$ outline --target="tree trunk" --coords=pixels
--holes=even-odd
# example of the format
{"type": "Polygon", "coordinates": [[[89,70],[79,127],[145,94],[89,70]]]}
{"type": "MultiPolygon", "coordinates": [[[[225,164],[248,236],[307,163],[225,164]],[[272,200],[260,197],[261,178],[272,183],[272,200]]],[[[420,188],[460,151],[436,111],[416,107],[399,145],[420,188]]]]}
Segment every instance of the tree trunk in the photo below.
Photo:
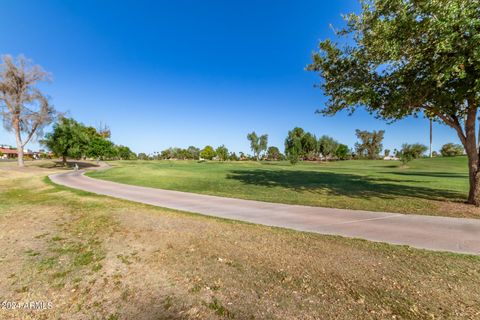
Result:
{"type": "Polygon", "coordinates": [[[24,167],[24,155],[23,148],[20,143],[19,145],[17,142],[17,162],[19,167],[24,167]]]}
{"type": "Polygon", "coordinates": [[[63,154],[62,159],[63,166],[66,166],[67,164],[67,160],[65,154],[64,156],[63,154]]]}
{"type": "Polygon", "coordinates": [[[13,125],[15,132],[16,137],[17,153],[17,162],[19,167],[24,167],[24,160],[23,145],[21,137],[20,124],[18,120],[19,119],[15,120],[14,121],[13,125]]]}
{"type": "Polygon", "coordinates": [[[469,188],[468,203],[473,205],[478,206],[480,205],[480,177],[477,163],[471,161],[470,156],[469,158],[469,188]]]}
{"type": "Polygon", "coordinates": [[[469,190],[468,203],[478,206],[480,205],[480,184],[479,177],[480,179],[479,170],[479,155],[477,147],[476,123],[477,109],[473,102],[469,102],[469,107],[466,115],[465,126],[465,135],[463,140],[461,139],[466,151],[468,159],[469,175],[469,190]]]}

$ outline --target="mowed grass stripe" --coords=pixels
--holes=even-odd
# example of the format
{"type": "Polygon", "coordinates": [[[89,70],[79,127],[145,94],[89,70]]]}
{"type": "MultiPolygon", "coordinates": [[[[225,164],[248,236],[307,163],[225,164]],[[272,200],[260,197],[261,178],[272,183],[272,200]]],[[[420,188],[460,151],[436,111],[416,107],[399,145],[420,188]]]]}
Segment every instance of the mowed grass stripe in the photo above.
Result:
{"type": "Polygon", "coordinates": [[[420,159],[410,162],[406,168],[400,162],[378,160],[374,161],[362,160],[313,163],[303,163],[293,166],[286,162],[223,162],[169,161],[120,161],[111,163],[115,167],[106,171],[88,173],[93,177],[127,184],[229,197],[281,203],[364,210],[466,217],[480,217],[479,210],[464,204],[468,190],[466,157],[420,159]]]}

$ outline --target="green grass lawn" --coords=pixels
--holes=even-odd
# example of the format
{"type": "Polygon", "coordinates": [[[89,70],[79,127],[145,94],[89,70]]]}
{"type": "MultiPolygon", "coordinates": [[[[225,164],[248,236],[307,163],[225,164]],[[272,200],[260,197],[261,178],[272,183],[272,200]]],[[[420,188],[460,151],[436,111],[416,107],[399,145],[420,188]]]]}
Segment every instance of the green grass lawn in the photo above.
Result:
{"type": "Polygon", "coordinates": [[[305,205],[409,213],[471,217],[480,217],[479,210],[464,204],[468,189],[467,163],[465,157],[413,160],[406,168],[396,161],[373,161],[363,160],[320,163],[303,163],[293,166],[286,162],[206,162],[200,163],[193,161],[120,161],[111,163],[115,167],[106,171],[89,173],[91,177],[129,184],[237,198],[305,205]]]}

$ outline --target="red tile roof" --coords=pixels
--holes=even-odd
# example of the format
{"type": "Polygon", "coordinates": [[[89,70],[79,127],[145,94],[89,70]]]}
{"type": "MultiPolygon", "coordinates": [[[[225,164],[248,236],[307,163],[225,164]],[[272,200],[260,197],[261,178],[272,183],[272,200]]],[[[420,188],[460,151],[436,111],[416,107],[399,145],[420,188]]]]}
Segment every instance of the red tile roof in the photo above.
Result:
{"type": "Polygon", "coordinates": [[[0,152],[4,154],[17,154],[17,150],[16,149],[0,148],[0,152]]]}

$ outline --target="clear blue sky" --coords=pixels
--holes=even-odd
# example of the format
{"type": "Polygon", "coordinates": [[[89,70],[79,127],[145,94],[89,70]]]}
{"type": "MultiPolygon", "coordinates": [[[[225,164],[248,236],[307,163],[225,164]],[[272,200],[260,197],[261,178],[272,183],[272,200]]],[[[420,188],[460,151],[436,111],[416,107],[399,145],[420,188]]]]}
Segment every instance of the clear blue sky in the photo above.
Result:
{"type": "MultiPolygon", "coordinates": [[[[373,118],[362,111],[350,116],[343,114],[327,118],[313,114],[326,101],[320,90],[312,87],[318,80],[316,75],[304,71],[319,40],[334,36],[329,24],[342,26],[341,14],[358,9],[356,0],[312,1],[180,1],[84,1],[31,1],[3,0],[0,15],[0,54],[24,54],[53,74],[53,82],[43,87],[57,109],[88,125],[109,124],[114,143],[127,145],[137,152],[153,152],[172,146],[186,147],[224,144],[233,151],[250,151],[246,135],[251,131],[269,134],[269,144],[279,146],[283,151],[283,142],[288,130],[298,125],[318,136],[327,134],[350,146],[355,143],[354,129],[386,129],[384,147],[392,149],[407,141],[428,144],[428,122],[424,119],[407,119],[391,125],[373,118]]],[[[434,128],[434,148],[438,150],[443,143],[459,141],[452,129],[437,124],[434,128]]],[[[14,144],[13,135],[0,130],[0,143],[14,144]]]]}

